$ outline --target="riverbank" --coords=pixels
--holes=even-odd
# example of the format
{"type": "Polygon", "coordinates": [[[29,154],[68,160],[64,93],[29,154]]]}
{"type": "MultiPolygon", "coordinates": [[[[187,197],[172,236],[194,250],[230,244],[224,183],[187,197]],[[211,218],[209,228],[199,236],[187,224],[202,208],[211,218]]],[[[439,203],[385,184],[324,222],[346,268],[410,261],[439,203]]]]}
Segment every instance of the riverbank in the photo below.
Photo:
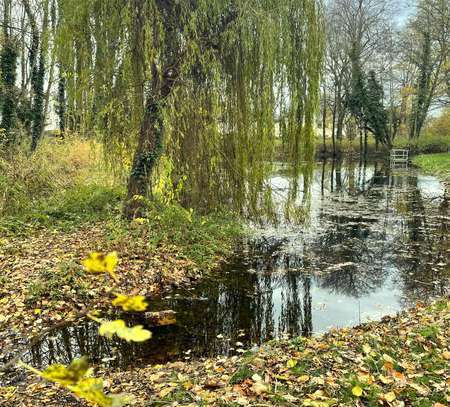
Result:
{"type": "Polygon", "coordinates": [[[43,330],[62,322],[76,319],[88,309],[101,308],[110,301],[115,290],[129,294],[155,296],[179,286],[189,286],[231,255],[243,230],[236,218],[227,213],[215,213],[204,216],[173,203],[146,202],[147,216],[130,222],[121,218],[121,207],[125,192],[107,171],[99,157],[98,145],[79,139],[69,139],[63,143],[49,141],[31,159],[19,153],[9,160],[0,159],[0,206],[0,365],[10,352],[17,351],[18,343],[25,343],[43,330]],[[80,261],[94,251],[121,253],[118,268],[120,283],[84,274],[80,261]]]}
{"type": "Polygon", "coordinates": [[[450,182],[450,153],[441,153],[439,154],[425,154],[414,157],[412,161],[414,165],[419,167],[429,174],[437,177],[447,184],[450,182]]]}
{"type": "Polygon", "coordinates": [[[17,350],[17,344],[30,339],[45,329],[61,322],[75,320],[88,309],[102,309],[113,297],[114,291],[150,297],[156,296],[180,286],[188,287],[232,254],[237,239],[242,233],[241,226],[228,218],[219,216],[198,216],[177,206],[171,206],[151,213],[148,218],[135,220],[131,223],[117,219],[84,224],[73,230],[59,229],[35,230],[30,235],[8,236],[2,239],[0,247],[0,362],[9,352],[17,350]],[[85,274],[80,261],[93,251],[109,252],[114,251],[121,253],[118,268],[119,282],[85,274]]]}
{"type": "MultiPolygon", "coordinates": [[[[411,154],[418,154],[429,155],[434,154],[439,155],[447,152],[448,141],[448,137],[436,135],[425,135],[422,137],[413,141],[406,137],[400,137],[394,140],[393,148],[400,148],[409,149],[411,154]]],[[[361,147],[359,139],[350,140],[345,139],[336,144],[336,156],[339,157],[359,156],[361,153],[361,147]]],[[[376,157],[389,157],[389,149],[385,146],[380,144],[377,148],[374,138],[370,137],[368,141],[366,156],[371,158],[376,157]]],[[[331,139],[327,138],[324,147],[322,139],[316,139],[316,154],[319,159],[333,158],[333,147],[331,139]]]]}
{"type": "MultiPolygon", "coordinates": [[[[450,355],[448,339],[450,335],[450,301],[443,299],[427,306],[419,305],[394,317],[386,317],[380,322],[365,324],[352,329],[334,330],[320,337],[275,341],[231,358],[220,357],[201,361],[178,362],[125,371],[95,369],[95,376],[104,378],[109,392],[133,394],[135,406],[161,406],[165,405],[192,406],[206,405],[221,406],[298,406],[419,406],[442,407],[450,402],[448,391],[450,380],[448,366],[450,355]]],[[[0,399],[5,407],[44,406],[84,406],[63,390],[28,375],[27,381],[16,387],[0,388],[0,399]]]]}
{"type": "MultiPolygon", "coordinates": [[[[153,331],[154,337],[133,353],[121,344],[98,336],[98,329],[70,324],[60,337],[58,331],[47,332],[46,339],[32,350],[34,360],[24,359],[35,368],[46,367],[46,355],[57,356],[50,363],[83,355],[91,356],[97,365],[95,375],[104,377],[108,391],[136,395],[138,405],[202,405],[232,406],[249,404],[268,405],[378,405],[379,401],[396,405],[415,405],[394,386],[376,387],[380,383],[389,385],[398,372],[408,376],[408,389],[417,385],[414,375],[428,371],[426,366],[412,371],[407,363],[418,363],[407,355],[401,365],[383,371],[385,356],[401,355],[402,343],[384,343],[385,338],[401,334],[403,324],[410,320],[412,336],[431,326],[432,341],[425,343],[428,350],[443,330],[441,319],[416,318],[416,310],[403,314],[395,326],[388,321],[354,329],[334,331],[322,337],[269,343],[248,353],[244,349],[275,337],[273,326],[295,335],[323,332],[333,326],[349,326],[394,312],[422,298],[439,298],[446,294],[446,244],[447,216],[439,182],[431,177],[418,177],[416,169],[396,176],[395,182],[391,182],[389,167],[380,170],[377,166],[324,166],[315,169],[310,188],[317,193],[311,198],[311,213],[322,213],[309,227],[315,234],[305,233],[308,226],[301,225],[288,241],[277,233],[274,240],[265,239],[257,251],[245,249],[235,275],[222,268],[224,279],[215,279],[210,289],[188,290],[178,295],[172,291],[167,308],[177,310],[176,338],[153,331]],[[144,354],[152,347],[164,355],[164,343],[175,344],[173,358],[146,360],[144,354]],[[360,360],[368,355],[379,358],[378,352],[384,362],[371,373],[360,360]],[[373,374],[366,386],[349,372],[373,374]],[[223,354],[221,344],[233,350],[228,355],[206,360],[201,357],[223,354]],[[122,354],[129,358],[128,364],[114,364],[117,368],[109,368],[122,354]],[[196,348],[202,340],[212,352],[198,353],[196,348]],[[156,360],[179,360],[162,366],[151,366],[156,360]],[[438,193],[432,196],[422,193],[428,184],[438,193]],[[303,248],[303,252],[285,250],[290,247],[303,248]],[[358,308],[366,297],[370,300],[358,308]]],[[[180,286],[200,287],[206,271],[231,254],[235,240],[243,231],[227,214],[203,217],[174,205],[148,203],[148,216],[129,223],[120,219],[121,193],[107,186],[87,183],[90,189],[99,191],[94,201],[89,194],[80,194],[76,184],[68,187],[55,201],[54,196],[40,200],[46,217],[36,218],[37,210],[26,210],[20,217],[10,215],[11,223],[4,228],[0,265],[6,272],[0,295],[1,317],[0,358],[6,360],[29,338],[51,326],[76,318],[92,308],[102,308],[110,302],[113,291],[151,296],[180,286]],[[117,272],[119,284],[108,277],[85,274],[80,264],[87,254],[97,250],[104,252],[117,251],[121,257],[117,272]],[[95,212],[89,209],[93,202],[97,204],[95,212]]],[[[79,406],[72,396],[20,372],[4,373],[0,382],[11,386],[0,391],[11,406],[69,405],[79,406]]],[[[420,391],[429,397],[435,388],[427,382],[428,391],[420,391]]],[[[448,345],[438,343],[441,354],[448,345]]],[[[417,406],[427,405],[422,397],[417,406]]]]}

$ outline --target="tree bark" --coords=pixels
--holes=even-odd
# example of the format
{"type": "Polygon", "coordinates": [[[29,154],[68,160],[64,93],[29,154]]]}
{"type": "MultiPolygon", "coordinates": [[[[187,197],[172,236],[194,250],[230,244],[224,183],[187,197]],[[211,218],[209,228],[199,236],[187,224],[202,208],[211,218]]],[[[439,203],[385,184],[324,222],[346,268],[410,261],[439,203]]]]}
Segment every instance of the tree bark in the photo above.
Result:
{"type": "Polygon", "coordinates": [[[368,151],[368,133],[367,129],[364,129],[364,157],[367,157],[368,151]]]}
{"type": "Polygon", "coordinates": [[[322,127],[323,143],[323,152],[325,155],[327,151],[326,142],[326,115],[327,111],[326,106],[326,90],[324,85],[323,99],[323,103],[322,122],[322,127]]]}
{"type": "Polygon", "coordinates": [[[127,195],[127,201],[124,208],[124,216],[130,219],[142,216],[145,209],[143,198],[147,195],[149,187],[149,181],[154,167],[162,152],[164,134],[163,111],[167,98],[170,95],[179,75],[178,68],[181,60],[181,56],[177,61],[164,69],[164,73],[160,76],[156,63],[152,64],[152,88],[151,93],[148,97],[139,134],[138,143],[134,156],[131,172],[128,182],[127,195]]]}
{"type": "Polygon", "coordinates": [[[336,116],[336,102],[333,107],[332,124],[332,143],[333,153],[333,157],[336,157],[336,141],[335,134],[336,116]]]}

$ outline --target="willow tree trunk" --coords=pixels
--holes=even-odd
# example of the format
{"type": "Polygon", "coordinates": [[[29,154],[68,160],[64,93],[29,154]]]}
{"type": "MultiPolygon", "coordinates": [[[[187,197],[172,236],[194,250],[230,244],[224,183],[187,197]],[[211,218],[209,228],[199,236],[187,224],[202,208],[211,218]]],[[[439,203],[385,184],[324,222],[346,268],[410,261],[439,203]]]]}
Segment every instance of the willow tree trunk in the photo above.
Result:
{"type": "Polygon", "coordinates": [[[364,157],[366,158],[368,154],[368,132],[366,128],[364,131],[364,157]]]}
{"type": "Polygon", "coordinates": [[[133,163],[128,183],[127,201],[124,210],[124,215],[128,218],[132,218],[141,216],[144,209],[142,198],[146,196],[148,192],[150,176],[155,165],[162,151],[163,133],[163,127],[162,112],[161,105],[153,97],[149,97],[144,114],[143,122],[141,126],[138,140],[138,144],[134,156],[133,163]]]}
{"type": "Polygon", "coordinates": [[[179,67],[182,59],[180,55],[176,61],[169,63],[162,71],[161,75],[155,61],[152,65],[152,85],[147,99],[142,123],[139,134],[137,147],[135,152],[127,189],[127,200],[124,207],[124,215],[128,218],[142,217],[145,207],[143,199],[148,193],[151,174],[163,150],[164,129],[163,112],[167,99],[170,95],[177,81],[179,74],[179,67]]]}

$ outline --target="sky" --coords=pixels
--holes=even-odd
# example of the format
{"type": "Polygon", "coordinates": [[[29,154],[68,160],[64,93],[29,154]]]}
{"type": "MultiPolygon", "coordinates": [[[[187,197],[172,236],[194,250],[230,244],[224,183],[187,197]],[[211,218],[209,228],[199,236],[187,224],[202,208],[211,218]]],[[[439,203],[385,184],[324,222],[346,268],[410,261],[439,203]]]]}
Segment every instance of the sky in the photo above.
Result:
{"type": "Polygon", "coordinates": [[[398,26],[403,26],[407,21],[409,17],[414,13],[415,3],[417,2],[410,0],[404,0],[392,1],[388,1],[394,12],[394,17],[395,21],[400,25],[398,26]]]}

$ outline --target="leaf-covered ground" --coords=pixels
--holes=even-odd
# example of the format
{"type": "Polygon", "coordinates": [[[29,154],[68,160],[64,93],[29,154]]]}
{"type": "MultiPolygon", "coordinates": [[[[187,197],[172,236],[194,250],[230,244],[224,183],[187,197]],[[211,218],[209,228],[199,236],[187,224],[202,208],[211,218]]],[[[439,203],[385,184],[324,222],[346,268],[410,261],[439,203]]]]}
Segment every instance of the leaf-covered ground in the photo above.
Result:
{"type": "MultiPolygon", "coordinates": [[[[227,406],[253,405],[262,406],[403,406],[438,407],[450,405],[450,351],[449,347],[450,329],[450,301],[442,300],[427,306],[420,305],[393,318],[385,318],[382,322],[366,324],[352,329],[335,330],[321,337],[303,338],[269,343],[240,357],[210,359],[186,363],[176,362],[161,366],[154,366],[126,371],[97,370],[94,375],[104,377],[110,392],[133,394],[137,406],[199,406],[204,405],[227,406]]],[[[27,381],[18,387],[0,388],[0,398],[3,406],[80,406],[85,405],[53,385],[28,375],[27,381]]]]}
{"type": "MultiPolygon", "coordinates": [[[[22,345],[45,329],[77,318],[89,311],[109,307],[114,291],[130,295],[152,296],[179,285],[187,285],[199,278],[206,269],[214,267],[221,259],[232,251],[234,231],[225,236],[208,232],[215,224],[215,220],[190,221],[177,219],[173,221],[184,233],[190,252],[177,241],[177,226],[157,228],[153,225],[136,223],[126,226],[99,222],[70,230],[60,229],[36,231],[28,235],[16,235],[0,237],[0,364],[13,353],[17,353],[22,345]],[[116,250],[121,254],[117,270],[120,280],[118,284],[106,276],[86,275],[80,262],[90,253],[99,250],[106,252],[116,250]],[[197,246],[202,247],[196,252],[191,251],[197,246]],[[209,244],[203,242],[207,237],[209,244]],[[192,227],[192,234],[187,230],[192,227]],[[220,248],[213,246],[220,244],[220,248]]],[[[168,224],[167,219],[162,219],[161,224],[168,224]]]]}

